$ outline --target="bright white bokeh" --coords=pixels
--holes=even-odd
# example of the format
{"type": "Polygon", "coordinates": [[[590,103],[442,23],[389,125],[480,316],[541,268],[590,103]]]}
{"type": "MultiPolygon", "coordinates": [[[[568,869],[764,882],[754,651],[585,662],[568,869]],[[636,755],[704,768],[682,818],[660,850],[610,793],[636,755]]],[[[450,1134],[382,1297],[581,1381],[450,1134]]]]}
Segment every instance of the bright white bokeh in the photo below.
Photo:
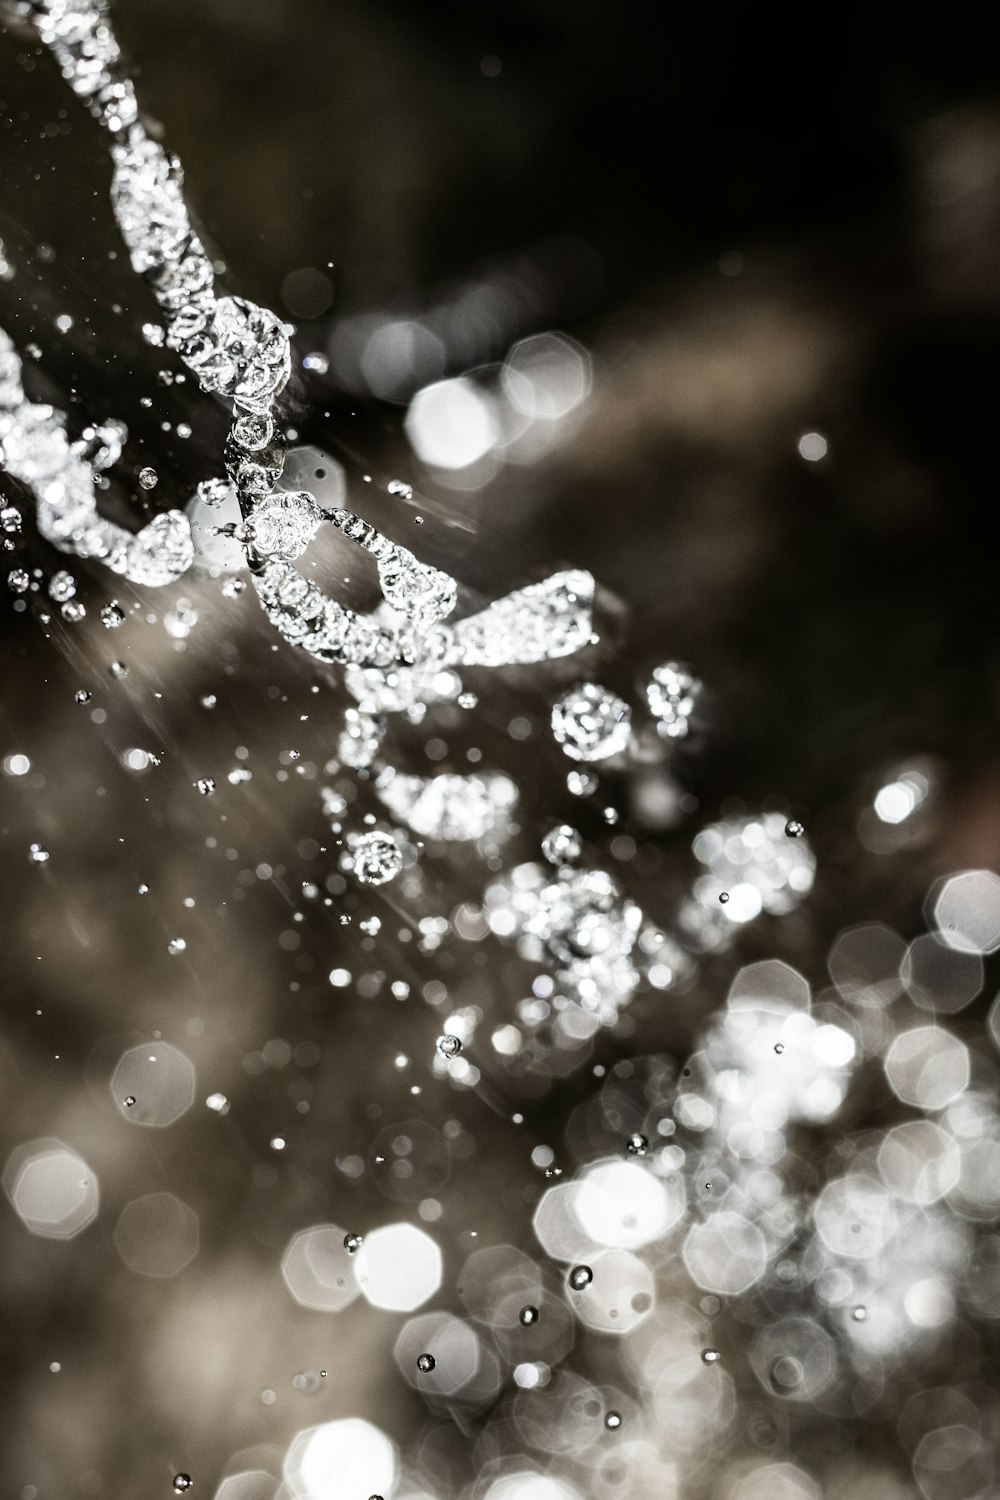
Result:
{"type": "Polygon", "coordinates": [[[299,1500],[331,1500],[335,1497],[365,1497],[376,1494],[388,1497],[396,1480],[397,1458],[395,1446],[379,1428],[359,1418],[345,1418],[300,1431],[290,1446],[284,1464],[284,1477],[293,1495],[299,1500]]]}
{"type": "Polygon", "coordinates": [[[432,1297],[441,1286],[443,1270],[441,1251],[435,1241],[424,1231],[408,1223],[396,1223],[378,1229],[367,1235],[355,1258],[355,1273],[362,1292],[371,1305],[393,1311],[413,1311],[432,1297]]]}
{"type": "Polygon", "coordinates": [[[680,1219],[686,1206],[685,1183],[677,1174],[663,1180],[638,1163],[609,1159],[588,1169],[577,1184],[573,1202],[576,1216],[585,1234],[597,1244],[610,1248],[635,1249],[659,1238],[680,1219]]]}

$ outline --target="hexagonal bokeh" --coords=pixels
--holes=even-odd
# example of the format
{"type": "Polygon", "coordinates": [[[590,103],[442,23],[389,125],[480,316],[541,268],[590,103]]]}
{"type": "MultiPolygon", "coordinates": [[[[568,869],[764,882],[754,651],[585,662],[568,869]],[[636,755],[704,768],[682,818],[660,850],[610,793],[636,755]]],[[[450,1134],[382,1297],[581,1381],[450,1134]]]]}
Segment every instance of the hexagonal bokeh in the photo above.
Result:
{"type": "Polygon", "coordinates": [[[196,1256],[199,1245],[199,1220],[194,1211],[170,1192],[158,1192],[134,1199],[121,1214],[114,1235],[116,1247],[124,1262],[132,1270],[148,1277],[167,1278],[175,1276],[196,1256]]]}
{"type": "Polygon", "coordinates": [[[275,1500],[279,1487],[280,1481],[265,1470],[256,1469],[241,1471],[228,1476],[221,1481],[216,1490],[214,1500],[275,1500]]]}
{"type": "Polygon", "coordinates": [[[878,1167],[883,1180],[894,1195],[913,1203],[928,1205],[944,1197],[958,1182],[961,1169],[961,1154],[954,1138],[929,1119],[904,1122],[890,1129],[879,1146],[878,1167]]]}
{"type": "Polygon", "coordinates": [[[985,1495],[986,1487],[994,1479],[994,1459],[990,1444],[976,1431],[964,1424],[937,1427],[923,1436],[913,1457],[913,1471],[922,1495],[927,1500],[972,1500],[985,1495]]]}
{"type": "Polygon", "coordinates": [[[822,1500],[822,1493],[817,1483],[803,1469],[789,1462],[771,1463],[753,1470],[740,1480],[732,1492],[731,1500],[822,1500]]]}
{"type": "Polygon", "coordinates": [[[600,1244],[587,1235],[580,1224],[575,1211],[577,1184],[573,1182],[555,1184],[543,1194],[536,1209],[533,1224],[536,1236],[546,1253],[554,1259],[566,1262],[587,1261],[601,1249],[600,1244]]]}
{"type": "Polygon", "coordinates": [[[983,966],[980,954],[946,945],[936,934],[924,934],[910,944],[900,970],[902,982],[914,1004],[925,1010],[951,1015],[964,1008],[980,993],[983,981],[983,966]]]}
{"type": "Polygon", "coordinates": [[[587,1326],[603,1332],[622,1335],[632,1332],[653,1309],[655,1281],[651,1269],[635,1255],[625,1250],[611,1250],[594,1257],[590,1263],[594,1280],[582,1291],[578,1292],[567,1289],[567,1295],[577,1315],[587,1326]]]}
{"type": "Polygon", "coordinates": [[[355,1258],[355,1272],[359,1286],[368,1301],[374,1306],[393,1311],[413,1311],[435,1294],[441,1285],[443,1270],[442,1256],[438,1245],[426,1232],[408,1223],[397,1223],[377,1229],[367,1236],[355,1258]]]}
{"type": "Polygon", "coordinates": [[[500,1307],[510,1302],[516,1302],[518,1307],[537,1302],[540,1298],[543,1282],[541,1270],[527,1255],[510,1245],[497,1245],[474,1251],[467,1259],[458,1278],[457,1289],[464,1305],[472,1318],[494,1325],[498,1321],[500,1307]]]}
{"type": "Polygon", "coordinates": [[[722,1210],[703,1222],[693,1225],[686,1237],[681,1251],[690,1277],[705,1291],[723,1295],[735,1295],[744,1291],[760,1279],[766,1269],[768,1257],[764,1236],[756,1225],[735,1210],[722,1210]]]}
{"type": "Polygon", "coordinates": [[[731,983],[727,1001],[730,1010],[772,1010],[783,1014],[790,1009],[809,1010],[811,1003],[811,990],[808,982],[800,973],[783,961],[775,959],[755,962],[740,969],[731,983]]]}
{"type": "Polygon", "coordinates": [[[943,942],[953,949],[972,954],[990,954],[1000,949],[1000,876],[989,869],[966,870],[947,878],[943,883],[934,901],[933,916],[943,942]]]}
{"type": "Polygon", "coordinates": [[[302,1306],[319,1311],[336,1312],[349,1305],[361,1293],[355,1274],[355,1259],[344,1246],[347,1230],[335,1224],[323,1224],[309,1227],[294,1234],[284,1252],[281,1265],[282,1275],[293,1297],[302,1306]]]}
{"type": "Polygon", "coordinates": [[[378,1427],[358,1417],[332,1421],[300,1431],[290,1445],[284,1461],[284,1479],[295,1500],[330,1500],[331,1496],[365,1496],[391,1493],[396,1480],[398,1461],[394,1444],[378,1427]]]}
{"type": "Polygon", "coordinates": [[[129,1123],[162,1128],[170,1125],[190,1108],[195,1099],[196,1083],[195,1069],[190,1060],[176,1048],[160,1040],[129,1048],[121,1057],[114,1071],[110,1086],[112,1095],[121,1114],[129,1123]]]}
{"type": "Polygon", "coordinates": [[[96,1218],[100,1200],[98,1179],[82,1158],[57,1138],[40,1138],[15,1148],[8,1159],[3,1174],[4,1189],[21,1221],[30,1232],[41,1237],[65,1240],[74,1238],[96,1218]]]}
{"type": "Polygon", "coordinates": [[[852,1259],[872,1259],[883,1250],[895,1231],[896,1216],[892,1199],[875,1179],[861,1173],[854,1173],[829,1182],[818,1197],[813,1211],[817,1229],[826,1246],[836,1254],[852,1259]]]}
{"type": "Polygon", "coordinates": [[[639,1163],[612,1158],[588,1167],[573,1187],[573,1210],[585,1234],[601,1247],[634,1249],[661,1238],[683,1215],[686,1205],[685,1182],[679,1173],[661,1179],[639,1163]]]}
{"type": "Polygon", "coordinates": [[[828,966],[831,979],[844,999],[855,1004],[886,1005],[896,998],[902,987],[899,971],[906,954],[906,944],[899,935],[881,923],[867,923],[848,928],[840,934],[830,951],[828,966]]]}
{"type": "Polygon", "coordinates": [[[793,1401],[813,1401],[833,1380],[837,1367],[836,1347],[833,1339],[815,1320],[803,1317],[785,1317],[761,1329],[754,1339],[750,1351],[751,1363],[762,1387],[769,1392],[793,1401]]]}
{"type": "Polygon", "coordinates": [[[885,1058],[885,1072],[891,1088],[902,1102],[930,1111],[941,1110],[967,1088],[970,1075],[970,1061],[967,1049],[955,1036],[939,1027],[927,1026],[910,1029],[901,1033],[895,1038],[885,1058]]]}
{"type": "Polygon", "coordinates": [[[394,1350],[397,1366],[408,1383],[428,1396],[455,1398],[472,1384],[480,1366],[483,1351],[479,1338],[471,1325],[448,1313],[430,1312],[408,1320],[398,1335],[394,1350]],[[423,1371],[417,1366],[421,1354],[429,1354],[435,1362],[431,1370],[423,1371]]]}
{"type": "Polygon", "coordinates": [[[563,1480],[528,1469],[520,1469],[515,1472],[492,1481],[482,1500],[581,1500],[580,1492],[563,1480]]]}

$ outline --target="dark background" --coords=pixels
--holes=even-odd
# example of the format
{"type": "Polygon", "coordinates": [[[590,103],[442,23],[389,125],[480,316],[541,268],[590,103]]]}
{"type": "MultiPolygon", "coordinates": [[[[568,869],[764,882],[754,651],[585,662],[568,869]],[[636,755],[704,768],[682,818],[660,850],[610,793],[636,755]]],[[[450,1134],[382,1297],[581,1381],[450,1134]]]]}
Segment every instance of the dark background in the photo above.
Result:
{"type": "MultiPolygon", "coordinates": [[[[516,858],[531,859],[552,817],[575,819],[605,862],[609,832],[568,797],[544,718],[556,685],[588,674],[632,696],[647,669],[670,655],[692,660],[710,688],[710,714],[677,773],[699,807],[684,826],[657,832],[628,819],[628,786],[609,785],[639,852],[621,877],[664,926],[691,876],[690,835],[723,809],[777,805],[803,816],[820,862],[816,891],[802,916],[756,925],[676,1003],[641,992],[619,1033],[596,1042],[593,1060],[689,1045],[740,958],[783,953],[821,988],[829,943],[850,922],[880,918],[910,937],[936,874],[1000,859],[995,523],[1000,311],[1000,104],[992,40],[957,8],[923,22],[869,9],[860,17],[597,3],[379,4],[122,0],[113,13],[144,104],[184,163],[189,200],[234,290],[279,310],[289,271],[332,266],[333,306],[299,334],[299,353],[324,346],[341,321],[375,310],[414,317],[499,268],[526,286],[511,336],[482,338],[451,370],[501,359],[513,337],[558,327],[592,351],[595,392],[575,433],[532,469],[508,468],[472,495],[443,488],[408,453],[399,405],[378,402],[329,375],[298,389],[299,430],[345,462],[361,509],[361,475],[374,475],[371,515],[409,542],[411,515],[385,500],[387,478],[409,479],[433,523],[414,539],[469,589],[493,597],[563,563],[592,568],[607,592],[609,643],[578,664],[476,684],[490,712],[441,724],[457,757],[467,742],[527,785],[516,858]],[[857,819],[896,764],[919,756],[935,765],[935,807],[920,836],[888,855],[866,849],[857,819]],[[796,442],[813,429],[830,442],[822,463],[803,462],[796,442]],[[514,712],[533,718],[533,738],[518,745],[502,729],[514,712]]],[[[343,699],[336,681],[272,642],[251,597],[226,602],[208,582],[179,585],[203,616],[181,651],[138,616],[111,638],[96,618],[105,599],[133,594],[101,571],[72,563],[89,611],[84,627],[3,609],[3,745],[32,756],[33,776],[4,782],[6,985],[3,1028],[4,1149],[43,1133],[71,1139],[100,1175],[109,1208],[70,1246],[31,1239],[9,1212],[3,1225],[9,1493],[158,1495],[175,1466],[211,1488],[235,1451],[271,1443],[270,1468],[298,1427],[346,1412],[372,1415],[403,1442],[421,1428],[422,1406],[399,1382],[378,1317],[356,1305],[335,1324],[343,1381],[310,1404],[287,1385],[294,1369],[330,1363],[331,1324],[294,1308],[274,1272],[287,1235],[307,1222],[396,1216],[367,1180],[347,1186],[328,1165],[332,1152],[367,1151],[381,1116],[405,1118],[411,1104],[391,1062],[397,1047],[421,1057],[436,1023],[417,1003],[331,999],[326,970],[357,960],[358,935],[307,909],[294,956],[277,945],[303,881],[328,875],[318,794],[343,699]],[[98,1080],[117,1039],[159,1029],[198,1065],[200,1104],[154,1144],[119,1123],[98,1080]],[[191,1203],[203,1220],[200,1259],[178,1282],[142,1284],[116,1262],[108,1225],[153,1174],[191,1203]],[[313,1106],[272,1182],[269,1137],[292,1131],[284,1082],[245,1072],[240,1059],[274,1036],[321,1049],[313,1106]],[[140,780],[120,769],[120,750],[134,744],[165,750],[163,767],[140,780]],[[251,748],[252,792],[223,783],[236,744],[251,748]],[[234,874],[265,862],[281,872],[230,900],[234,874]],[[281,750],[295,746],[316,776],[275,780],[281,750]],[[233,1115],[206,1121],[200,1099],[216,1087],[230,1094],[233,1115]],[[108,716],[96,727],[72,701],[84,684],[108,716]],[[28,870],[25,849],[37,837],[52,851],[46,871],[28,870]],[[220,780],[215,800],[189,790],[204,773],[220,780]],[[169,959],[165,939],[183,929],[187,956],[169,959]],[[106,677],[113,655],[130,663],[124,684],[106,677]],[[282,1392],[262,1416],[261,1387],[282,1392]]],[[[218,460],[225,417],[183,387],[156,384],[166,358],[140,338],[156,306],[128,269],[108,205],[106,143],[27,32],[0,35],[0,234],[16,274],[0,284],[0,325],[39,348],[30,382],[88,417],[122,416],[133,435],[111,502],[124,515],[183,501],[218,460]],[[129,479],[143,462],[162,475],[153,503],[129,479]],[[189,442],[160,432],[160,421],[192,423],[189,442]]],[[[542,1183],[502,1125],[437,1083],[423,1095],[429,1119],[451,1110],[476,1138],[476,1162],[448,1202],[446,1289],[472,1223],[522,1244],[542,1183]]],[[[504,1019],[523,979],[497,944],[458,956],[446,981],[504,1019]]],[[[475,867],[444,852],[429,863],[418,911],[446,909],[482,886],[475,867]]],[[[535,1100],[532,1129],[557,1146],[570,1105],[590,1084],[585,1069],[535,1100]]],[[[384,929],[379,964],[416,985],[431,971],[384,929]]],[[[960,1023],[980,1037],[991,985],[960,1023]]],[[[26,566],[63,565],[29,534],[26,566]]],[[[879,1119],[885,1083],[861,1092],[879,1119]]],[[[347,893],[356,920],[378,904],[347,893]]],[[[892,1450],[891,1419],[871,1440],[892,1450]]]]}

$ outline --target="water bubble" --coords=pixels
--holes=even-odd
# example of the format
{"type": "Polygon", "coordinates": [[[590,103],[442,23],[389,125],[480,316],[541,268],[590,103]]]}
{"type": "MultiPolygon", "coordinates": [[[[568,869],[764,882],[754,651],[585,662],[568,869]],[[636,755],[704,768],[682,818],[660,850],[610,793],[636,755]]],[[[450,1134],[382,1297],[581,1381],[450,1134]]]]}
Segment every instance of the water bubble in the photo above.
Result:
{"type": "Polygon", "coordinates": [[[123,1101],[124,1107],[129,1108],[133,1108],[136,1103],[136,1099],[134,1095],[127,1095],[123,1101]]]}
{"type": "Polygon", "coordinates": [[[852,1319],[857,1322],[862,1322],[867,1320],[868,1314],[867,1306],[862,1305],[857,1305],[852,1310],[852,1319]]]}
{"type": "Polygon", "coordinates": [[[566,824],[560,824],[549,831],[542,840],[541,848],[544,858],[551,864],[557,867],[573,864],[579,859],[582,849],[582,840],[577,830],[566,824]]]}
{"type": "Polygon", "coordinates": [[[429,1353],[423,1353],[417,1357],[417,1369],[423,1373],[428,1373],[434,1370],[436,1363],[434,1356],[429,1353]]]}
{"type": "Polygon", "coordinates": [[[70,599],[75,595],[77,587],[76,581],[72,574],[65,570],[60,570],[53,575],[49,582],[48,589],[49,595],[54,601],[62,603],[70,599]]]}
{"type": "Polygon", "coordinates": [[[528,1327],[533,1325],[538,1322],[540,1314],[538,1308],[530,1305],[521,1308],[519,1315],[519,1320],[522,1326],[528,1327]]]}
{"type": "Polygon", "coordinates": [[[346,1251],[350,1254],[355,1254],[360,1248],[363,1242],[363,1238],[359,1233],[348,1232],[344,1237],[343,1244],[346,1251]]]}
{"type": "Polygon", "coordinates": [[[210,777],[205,777],[197,780],[194,784],[201,795],[205,796],[209,796],[213,794],[216,788],[216,783],[214,779],[210,777]]]}
{"type": "Polygon", "coordinates": [[[566,783],[568,792],[572,795],[582,797],[591,795],[597,790],[599,783],[598,777],[594,773],[572,770],[567,774],[566,783]]]}
{"type": "Polygon", "coordinates": [[[462,1041],[456,1036],[451,1034],[441,1035],[437,1042],[437,1048],[445,1057],[450,1058],[458,1056],[462,1050],[462,1041]]]}
{"type": "Polygon", "coordinates": [[[403,855],[398,843],[392,835],[377,830],[353,837],[350,843],[350,866],[357,878],[365,884],[380,885],[393,879],[403,868],[403,855]]]}
{"type": "Polygon", "coordinates": [[[81,601],[74,599],[62,604],[60,612],[64,620],[71,623],[78,623],[84,619],[86,614],[86,608],[81,601]]]}
{"type": "Polygon", "coordinates": [[[719,894],[719,902],[724,905],[728,903],[730,899],[729,892],[724,891],[719,894]]]}
{"type": "Polygon", "coordinates": [[[174,937],[169,940],[167,944],[167,950],[169,954],[176,955],[185,951],[186,947],[186,941],[180,937],[174,937]]]}
{"type": "Polygon", "coordinates": [[[74,696],[75,703],[79,705],[84,705],[92,700],[92,691],[85,689],[81,689],[77,690],[74,696]]]}
{"type": "Polygon", "coordinates": [[[213,478],[200,482],[197,487],[196,496],[197,501],[210,508],[218,508],[226,499],[230,493],[230,488],[226,481],[220,478],[213,478]]]}
{"type": "Polygon", "coordinates": [[[619,754],[627,748],[631,732],[631,711],[626,703],[599,684],[583,683],[569,690],[552,706],[551,727],[554,738],[568,756],[579,761],[600,761],[619,754]]]}
{"type": "Polygon", "coordinates": [[[706,1348],[703,1352],[701,1356],[703,1364],[710,1365],[717,1363],[721,1360],[721,1354],[717,1349],[711,1348],[706,1348]]]}
{"type": "Polygon", "coordinates": [[[155,469],[147,466],[140,470],[138,476],[138,480],[141,487],[145,490],[152,490],[158,482],[158,475],[155,469]]]}
{"type": "Polygon", "coordinates": [[[805,831],[804,826],[799,820],[791,819],[786,822],[784,832],[788,838],[796,839],[802,837],[805,831]]]}
{"type": "Polygon", "coordinates": [[[44,864],[48,862],[50,856],[48,851],[40,843],[31,843],[29,851],[29,862],[35,864],[44,864]]]}
{"type": "Polygon", "coordinates": [[[610,1410],[605,1414],[604,1423],[607,1430],[614,1431],[618,1430],[622,1424],[622,1416],[617,1410],[610,1410]]]}
{"type": "Polygon", "coordinates": [[[588,1265],[580,1264],[572,1268],[568,1278],[570,1287],[574,1290],[581,1291],[590,1285],[593,1280],[593,1271],[588,1265]]]}
{"type": "Polygon", "coordinates": [[[101,621],[107,629],[118,629],[124,622],[126,617],[124,611],[118,602],[113,600],[101,610],[101,621]]]}
{"type": "Polygon", "coordinates": [[[173,1479],[173,1489],[179,1493],[186,1491],[192,1487],[193,1481],[189,1474],[181,1472],[176,1474],[173,1479]]]}
{"type": "Polygon", "coordinates": [[[632,1156],[641,1157],[647,1154],[649,1147],[649,1142],[646,1136],[638,1132],[634,1132],[629,1136],[626,1146],[627,1153],[632,1156]]]}

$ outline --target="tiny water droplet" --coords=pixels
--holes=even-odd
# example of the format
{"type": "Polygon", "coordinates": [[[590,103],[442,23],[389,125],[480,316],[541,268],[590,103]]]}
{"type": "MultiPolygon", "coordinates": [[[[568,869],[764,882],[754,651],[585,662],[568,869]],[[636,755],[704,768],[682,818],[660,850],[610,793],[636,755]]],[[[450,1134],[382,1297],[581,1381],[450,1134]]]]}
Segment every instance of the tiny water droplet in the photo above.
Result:
{"type": "Polygon", "coordinates": [[[185,951],[186,947],[186,941],[180,937],[174,937],[169,940],[167,944],[167,950],[169,954],[176,955],[185,951]]]}
{"type": "Polygon", "coordinates": [[[137,888],[138,894],[143,895],[148,894],[150,888],[149,885],[143,882],[137,888]]]}
{"type": "Polygon", "coordinates": [[[177,1473],[173,1479],[173,1488],[176,1492],[181,1493],[186,1491],[192,1487],[193,1481],[188,1473],[177,1473]]]}
{"type": "Polygon", "coordinates": [[[539,1310],[533,1306],[529,1305],[522,1308],[519,1314],[519,1320],[522,1326],[528,1327],[533,1325],[539,1321],[539,1310]]]}
{"type": "Polygon", "coordinates": [[[719,896],[719,902],[724,905],[729,902],[730,897],[728,892],[722,891],[719,896]]]}
{"type": "Polygon", "coordinates": [[[852,1310],[852,1319],[858,1322],[862,1322],[866,1320],[868,1316],[868,1311],[866,1306],[862,1305],[857,1305],[852,1310]]]}
{"type": "Polygon", "coordinates": [[[123,1101],[124,1107],[129,1108],[129,1109],[135,1106],[136,1102],[136,1098],[132,1095],[127,1095],[123,1101]]]}
{"type": "Polygon", "coordinates": [[[701,1357],[704,1364],[709,1365],[717,1363],[721,1360],[721,1354],[717,1349],[711,1348],[706,1348],[702,1353],[701,1357]]]}
{"type": "Polygon", "coordinates": [[[609,1410],[605,1416],[604,1423],[605,1427],[609,1430],[614,1431],[620,1428],[622,1424],[622,1418],[620,1412],[613,1410],[609,1410]]]}
{"type": "Polygon", "coordinates": [[[109,671],[112,676],[116,678],[123,678],[127,676],[128,668],[122,661],[116,660],[111,663],[109,667],[109,671]]]}
{"type": "Polygon", "coordinates": [[[86,617],[86,608],[82,602],[74,598],[62,604],[60,612],[63,618],[70,623],[78,623],[86,617]]]}
{"type": "Polygon", "coordinates": [[[774,1045],[774,1052],[779,1055],[783,1054],[785,1049],[783,1044],[779,1042],[774,1045]]]}
{"type": "Polygon", "coordinates": [[[124,622],[126,617],[123,609],[117,601],[113,600],[101,609],[101,621],[107,629],[118,629],[124,622]]]}
{"type": "Polygon", "coordinates": [[[593,1279],[593,1271],[589,1266],[581,1264],[572,1268],[569,1274],[569,1283],[572,1290],[581,1291],[590,1285],[593,1279]]]}
{"type": "Polygon", "coordinates": [[[343,1244],[346,1251],[350,1254],[355,1254],[360,1248],[363,1242],[363,1238],[359,1233],[348,1232],[344,1237],[343,1244]]]}
{"type": "Polygon", "coordinates": [[[84,705],[92,700],[92,691],[82,688],[77,690],[74,696],[75,703],[79,705],[84,705]]]}
{"type": "Polygon", "coordinates": [[[417,1369],[423,1373],[428,1373],[434,1370],[436,1363],[434,1356],[429,1353],[422,1353],[417,1360],[417,1369]]]}
{"type": "Polygon", "coordinates": [[[216,788],[215,778],[207,777],[196,780],[195,785],[199,793],[204,796],[209,796],[213,794],[216,788]]]}
{"type": "Polygon", "coordinates": [[[632,1156],[642,1157],[647,1154],[649,1147],[649,1142],[646,1136],[638,1132],[633,1132],[629,1137],[626,1146],[627,1153],[632,1156]]]}
{"type": "Polygon", "coordinates": [[[785,823],[785,833],[787,837],[794,839],[801,837],[805,833],[804,825],[798,820],[792,819],[785,823]]]}
{"type": "Polygon", "coordinates": [[[150,490],[154,488],[158,481],[158,474],[154,468],[146,466],[139,471],[138,478],[140,486],[146,490],[150,490]]]}
{"type": "Polygon", "coordinates": [[[29,862],[36,864],[44,864],[48,862],[50,856],[48,851],[41,844],[35,843],[31,843],[29,851],[29,862]]]}
{"type": "Polygon", "coordinates": [[[457,1036],[450,1034],[445,1034],[440,1037],[437,1042],[437,1048],[445,1057],[450,1058],[458,1056],[462,1050],[462,1042],[457,1036]]]}

